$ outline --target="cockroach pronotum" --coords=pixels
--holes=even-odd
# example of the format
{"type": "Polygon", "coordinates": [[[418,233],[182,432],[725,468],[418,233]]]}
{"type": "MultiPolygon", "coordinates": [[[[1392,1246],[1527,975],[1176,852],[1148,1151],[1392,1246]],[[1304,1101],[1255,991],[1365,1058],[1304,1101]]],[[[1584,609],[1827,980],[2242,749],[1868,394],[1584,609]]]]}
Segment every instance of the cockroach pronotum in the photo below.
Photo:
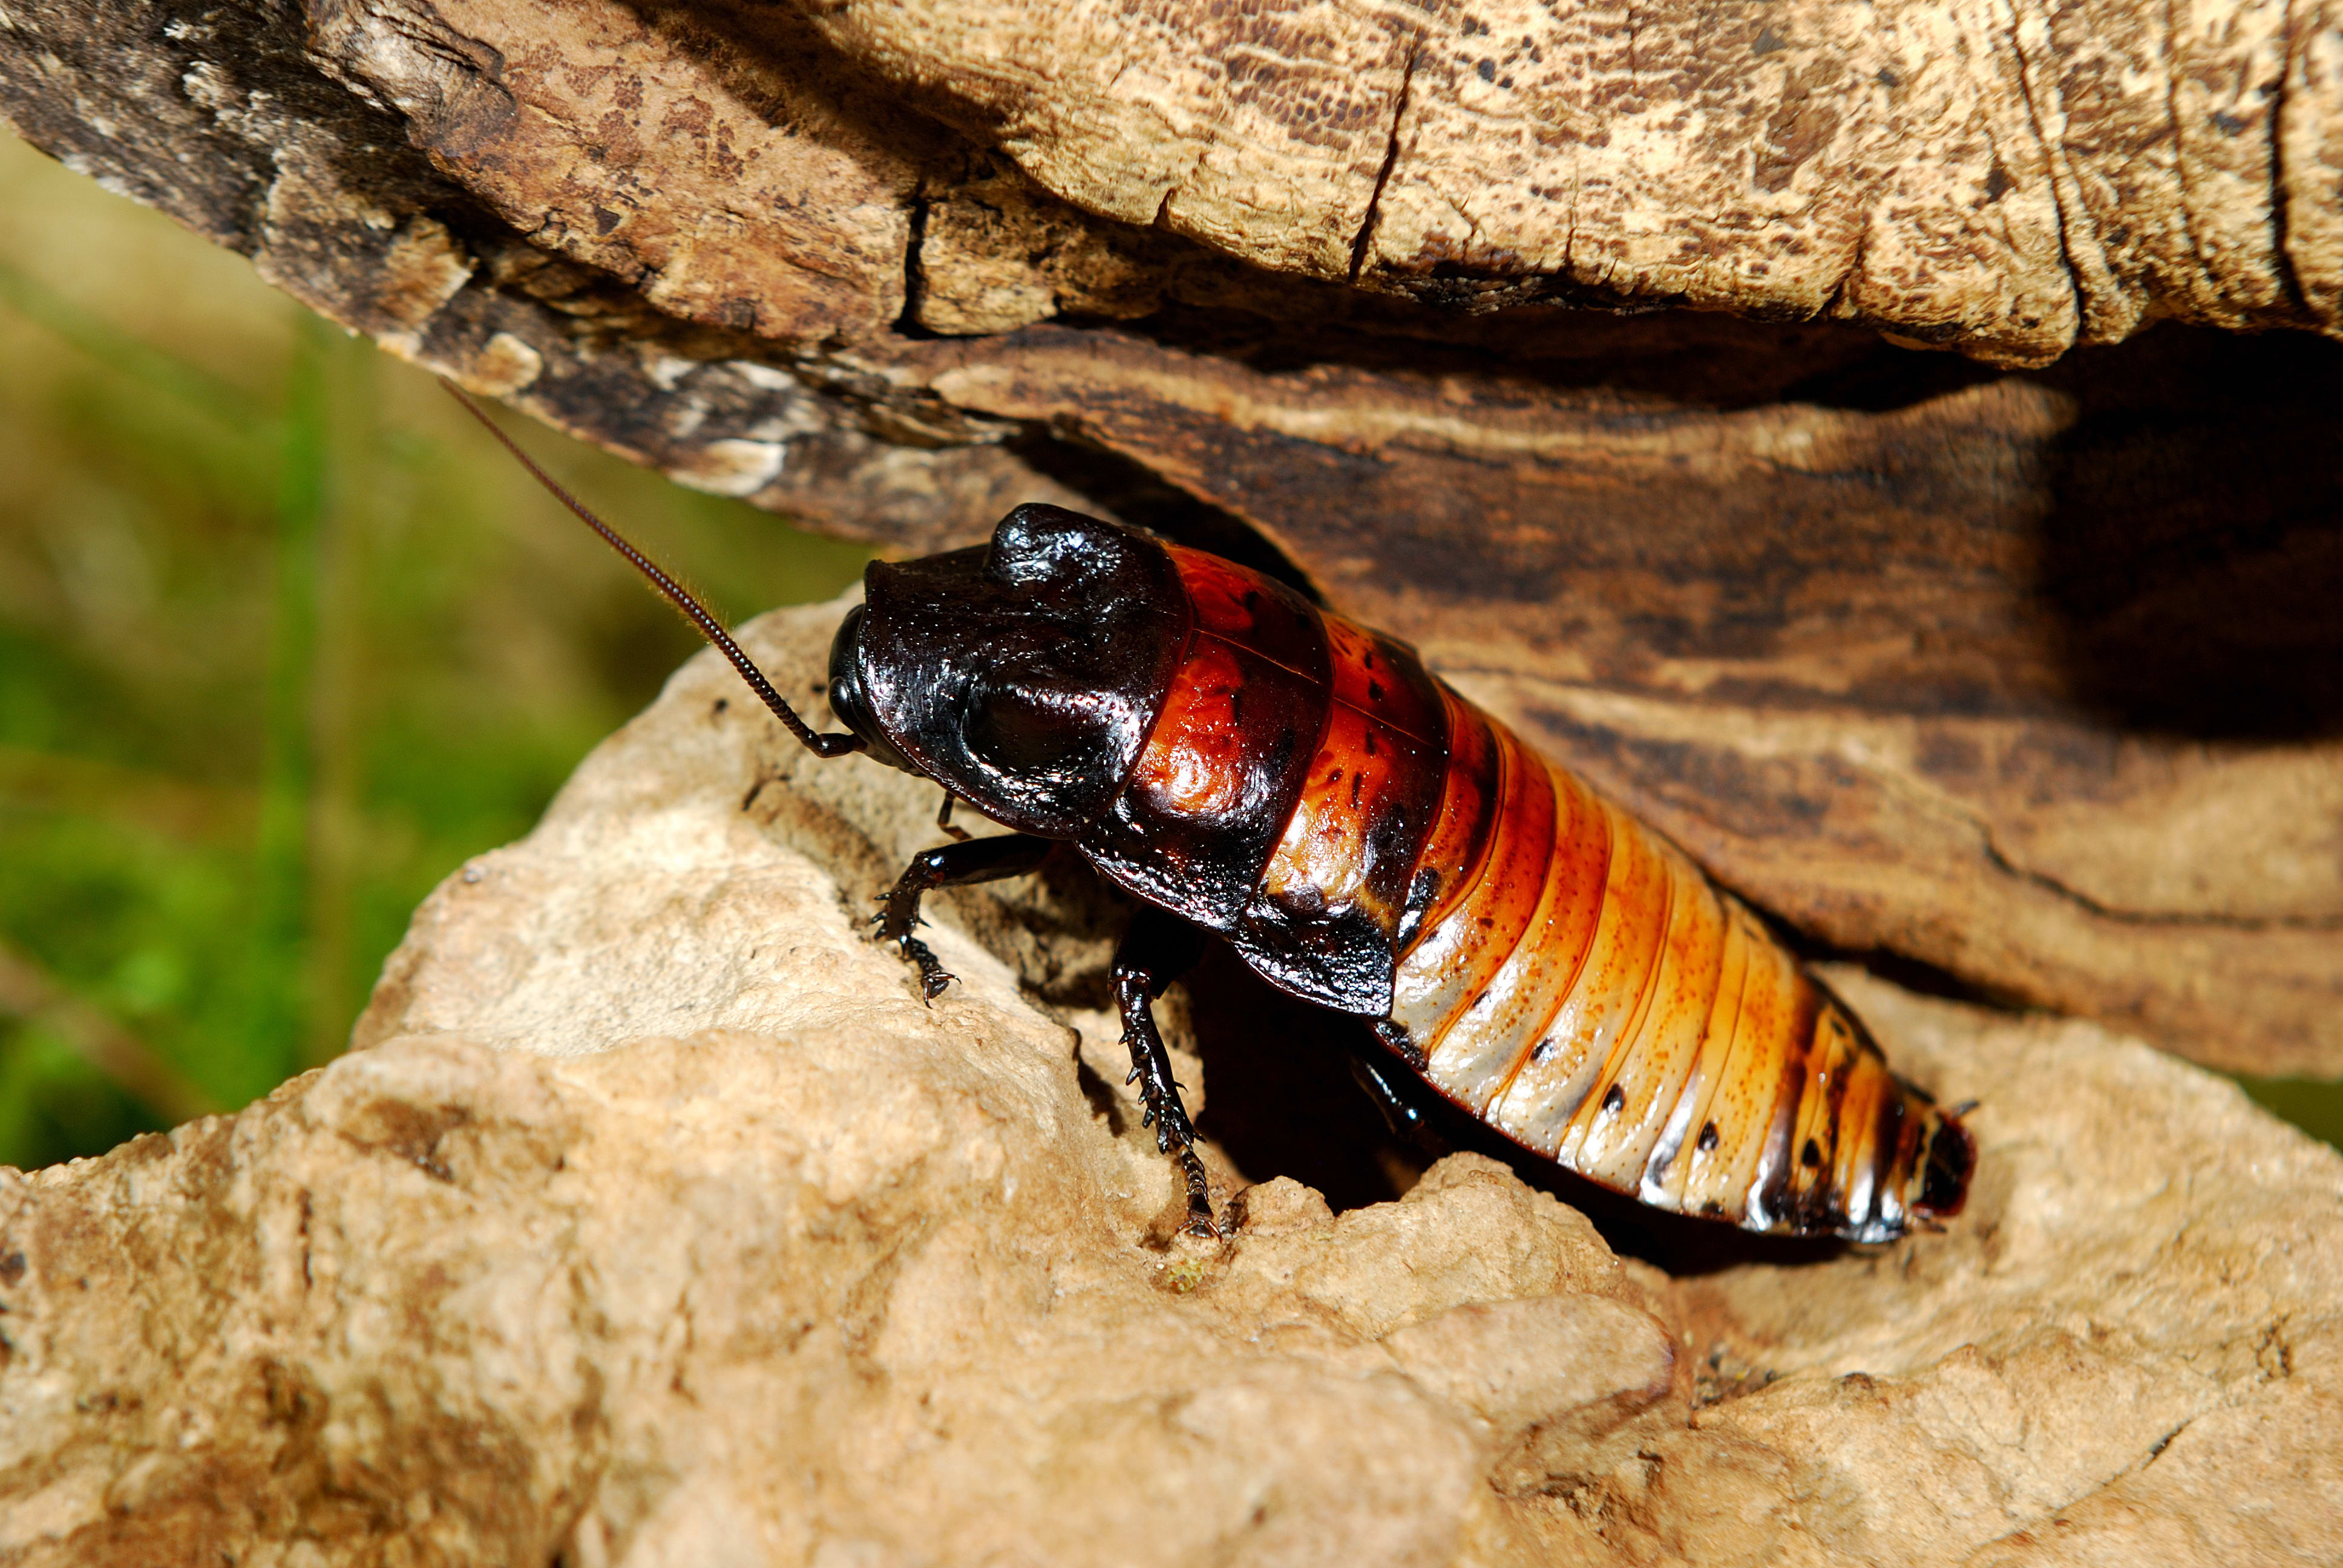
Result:
{"type": "Polygon", "coordinates": [[[1217,932],[1254,972],[1294,997],[1366,1020],[1385,1047],[1447,1099],[1526,1150],[1645,1204],[1767,1232],[1887,1241],[1960,1211],[1975,1150],[1958,1115],[1894,1075],[1862,1024],[1735,900],[1664,839],[1600,797],[1427,671],[1411,647],[1322,610],[1279,582],[1227,560],[1051,505],[1021,505],[1000,522],[989,544],[866,570],[866,602],[845,616],[831,650],[827,701],[847,732],[816,733],[700,604],[496,432],[516,457],[693,621],[797,739],[824,759],[859,752],[943,788],[943,827],[957,799],[1011,831],[921,852],[886,897],[879,934],[916,964],[930,1000],[951,980],[915,930],[923,893],[1029,873],[1060,840],[1142,904],[1111,966],[1125,1044],[1159,1146],[1182,1166],[1192,1230],[1214,1229],[1207,1180],[1151,1005],[1217,932]]]}

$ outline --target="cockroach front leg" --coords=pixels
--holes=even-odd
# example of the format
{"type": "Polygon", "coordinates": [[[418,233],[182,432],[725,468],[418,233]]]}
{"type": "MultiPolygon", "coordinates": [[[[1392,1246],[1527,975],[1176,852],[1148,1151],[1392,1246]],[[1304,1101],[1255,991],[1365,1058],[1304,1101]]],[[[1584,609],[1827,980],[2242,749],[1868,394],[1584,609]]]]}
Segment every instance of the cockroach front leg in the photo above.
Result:
{"type": "Polygon", "coordinates": [[[1145,1110],[1144,1122],[1156,1128],[1160,1150],[1178,1162],[1186,1189],[1189,1233],[1218,1238],[1204,1166],[1193,1149],[1196,1133],[1181,1099],[1167,1051],[1152,1017],[1151,1001],[1193,965],[1201,952],[1202,940],[1193,928],[1152,908],[1141,908],[1113,960],[1112,973],[1125,1044],[1132,1060],[1129,1081],[1138,1082],[1145,1110]]]}
{"type": "Polygon", "coordinates": [[[874,920],[881,940],[896,944],[902,955],[919,966],[924,997],[930,1002],[953,980],[927,945],[915,935],[922,895],[937,888],[978,884],[1031,873],[1046,858],[1053,840],[1031,835],[1011,834],[964,840],[927,850],[915,857],[885,899],[883,910],[874,920]]]}

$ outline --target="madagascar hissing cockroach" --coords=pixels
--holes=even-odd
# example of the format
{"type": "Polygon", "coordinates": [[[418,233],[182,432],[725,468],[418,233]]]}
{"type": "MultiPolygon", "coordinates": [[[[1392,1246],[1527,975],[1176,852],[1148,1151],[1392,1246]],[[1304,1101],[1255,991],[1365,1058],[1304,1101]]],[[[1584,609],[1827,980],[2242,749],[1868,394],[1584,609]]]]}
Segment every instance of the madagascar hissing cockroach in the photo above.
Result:
{"type": "Polygon", "coordinates": [[[1767,1232],[1887,1241],[1960,1211],[1975,1151],[1959,1117],[1892,1074],[1863,1025],[1752,914],[1674,849],[1429,673],[1409,646],[1320,609],[1277,581],[1222,558],[1051,505],[1017,507],[982,546],[867,569],[865,603],[847,613],[831,648],[828,703],[847,732],[818,734],[791,709],[706,609],[590,511],[544,482],[685,612],[798,739],[825,759],[858,752],[934,783],[983,814],[1011,833],[949,843],[918,855],[886,899],[879,933],[916,964],[931,1000],[951,979],[914,931],[924,892],[1029,873],[1060,840],[1142,904],[1113,961],[1113,982],[1133,1074],[1162,1150],[1181,1162],[1192,1229],[1213,1228],[1206,1177],[1150,1005],[1200,955],[1200,929],[1220,934],[1262,978],[1298,998],[1367,1020],[1385,1047],[1449,1100],[1524,1149],[1645,1204],[1767,1232]]]}

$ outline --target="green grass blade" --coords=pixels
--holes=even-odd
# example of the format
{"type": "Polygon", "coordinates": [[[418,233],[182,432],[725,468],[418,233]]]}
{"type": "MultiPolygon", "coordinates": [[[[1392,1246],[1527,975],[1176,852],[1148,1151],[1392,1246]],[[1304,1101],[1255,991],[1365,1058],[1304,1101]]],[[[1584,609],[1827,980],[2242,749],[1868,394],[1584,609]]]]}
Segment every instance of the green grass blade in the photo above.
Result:
{"type": "Polygon", "coordinates": [[[305,1031],[314,759],[311,740],[317,651],[323,538],[327,512],[329,408],[327,378],[331,327],[306,313],[298,325],[287,376],[275,509],[274,583],[266,695],[265,757],[256,849],[261,1036],[280,1055],[287,1072],[296,1069],[305,1031]]]}

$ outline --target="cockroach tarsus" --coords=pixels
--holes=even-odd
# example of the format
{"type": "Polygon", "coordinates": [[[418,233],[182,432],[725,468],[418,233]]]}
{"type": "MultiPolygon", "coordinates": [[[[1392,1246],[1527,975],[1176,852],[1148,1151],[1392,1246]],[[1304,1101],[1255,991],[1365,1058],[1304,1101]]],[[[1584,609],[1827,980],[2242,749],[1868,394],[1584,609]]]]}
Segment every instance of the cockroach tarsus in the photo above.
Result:
{"type": "MultiPolygon", "coordinates": [[[[1365,1020],[1393,1060],[1518,1146],[1644,1204],[1771,1233],[1888,1241],[1959,1212],[1976,1157],[1960,1115],[1896,1076],[1854,1013],[1680,851],[1433,676],[1409,646],[1318,608],[1280,583],[1229,561],[1054,506],[1017,507],[982,546],[867,569],[865,603],[847,612],[831,647],[826,697],[843,733],[809,727],[698,600],[555,482],[452,385],[449,388],[548,489],[689,618],[797,739],[823,759],[859,753],[943,788],[936,825],[954,840],[915,855],[871,922],[916,970],[930,1001],[952,979],[916,931],[927,892],[1029,874],[1061,840],[1141,905],[1111,962],[1116,1007],[1148,1123],[1182,1175],[1191,1231],[1217,1234],[1207,1179],[1151,1004],[1196,961],[1210,930],[1272,986],[1365,1020]],[[960,800],[1011,832],[972,839],[950,821],[960,800]]],[[[1358,1077],[1399,1128],[1416,1118],[1382,1066],[1361,1056],[1358,1077]]]]}

